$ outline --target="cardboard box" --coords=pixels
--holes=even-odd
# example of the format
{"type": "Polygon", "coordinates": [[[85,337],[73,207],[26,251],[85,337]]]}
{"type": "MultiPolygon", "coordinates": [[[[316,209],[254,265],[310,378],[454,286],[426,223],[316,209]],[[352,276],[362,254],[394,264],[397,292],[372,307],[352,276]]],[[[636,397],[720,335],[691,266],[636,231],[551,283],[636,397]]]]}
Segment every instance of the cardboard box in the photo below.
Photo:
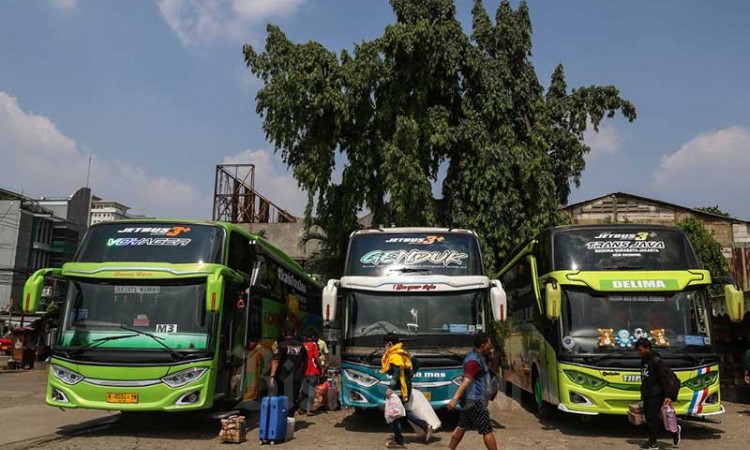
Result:
{"type": "Polygon", "coordinates": [[[636,402],[638,403],[630,404],[629,407],[629,412],[631,412],[634,414],[642,414],[643,412],[643,402],[636,402]]]}
{"type": "Polygon", "coordinates": [[[630,411],[628,411],[628,420],[635,425],[641,425],[646,423],[645,417],[644,414],[636,414],[630,411]]]}

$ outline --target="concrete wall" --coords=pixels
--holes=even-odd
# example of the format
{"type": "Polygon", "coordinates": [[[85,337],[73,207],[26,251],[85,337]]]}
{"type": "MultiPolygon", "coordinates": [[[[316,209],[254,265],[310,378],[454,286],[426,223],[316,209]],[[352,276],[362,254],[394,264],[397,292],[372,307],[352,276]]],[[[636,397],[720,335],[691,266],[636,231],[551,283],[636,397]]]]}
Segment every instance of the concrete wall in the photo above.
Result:
{"type": "Polygon", "coordinates": [[[240,226],[254,234],[258,234],[263,233],[265,239],[294,259],[300,261],[309,259],[312,253],[318,248],[318,244],[314,242],[309,243],[306,247],[300,248],[299,243],[304,231],[304,224],[302,220],[299,220],[295,223],[284,223],[240,224],[240,226]]]}

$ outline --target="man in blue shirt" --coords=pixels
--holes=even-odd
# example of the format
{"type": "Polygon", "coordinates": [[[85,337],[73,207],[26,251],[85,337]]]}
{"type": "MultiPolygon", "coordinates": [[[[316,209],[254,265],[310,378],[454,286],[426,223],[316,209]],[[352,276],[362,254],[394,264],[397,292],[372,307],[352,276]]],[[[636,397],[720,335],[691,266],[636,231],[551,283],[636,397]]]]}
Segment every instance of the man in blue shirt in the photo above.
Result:
{"type": "Polygon", "coordinates": [[[497,445],[493,431],[492,424],[488,408],[491,393],[490,392],[491,375],[487,360],[493,349],[490,337],[484,333],[478,333],[474,339],[474,349],[464,360],[463,366],[464,374],[462,383],[446,407],[452,411],[465,393],[466,395],[463,402],[458,425],[452,434],[449,446],[450,450],[455,450],[461,441],[467,429],[475,429],[482,435],[487,450],[497,450],[497,445]]]}

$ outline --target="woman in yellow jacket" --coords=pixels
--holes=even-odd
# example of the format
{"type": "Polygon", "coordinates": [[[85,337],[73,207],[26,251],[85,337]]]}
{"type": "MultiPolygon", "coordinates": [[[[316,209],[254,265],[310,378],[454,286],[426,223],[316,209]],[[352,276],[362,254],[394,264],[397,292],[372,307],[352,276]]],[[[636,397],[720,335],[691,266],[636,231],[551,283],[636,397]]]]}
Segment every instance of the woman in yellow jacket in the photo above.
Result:
{"type": "MultiPolygon", "coordinates": [[[[381,360],[381,373],[391,375],[390,389],[395,392],[400,391],[402,400],[406,410],[406,419],[412,422],[424,430],[424,442],[427,443],[430,439],[433,430],[425,421],[417,417],[411,412],[409,401],[411,396],[413,368],[411,357],[407,351],[403,348],[403,344],[398,336],[392,333],[388,333],[384,338],[386,349],[381,360]]],[[[390,448],[404,448],[401,420],[395,420],[391,423],[395,437],[385,445],[390,448]]]]}

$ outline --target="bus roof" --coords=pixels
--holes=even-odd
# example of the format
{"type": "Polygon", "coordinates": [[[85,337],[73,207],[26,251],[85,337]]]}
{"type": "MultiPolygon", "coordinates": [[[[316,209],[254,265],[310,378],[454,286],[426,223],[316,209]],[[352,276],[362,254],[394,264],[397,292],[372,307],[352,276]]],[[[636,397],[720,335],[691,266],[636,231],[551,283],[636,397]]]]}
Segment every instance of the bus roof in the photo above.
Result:
{"type": "Polygon", "coordinates": [[[391,227],[387,228],[371,228],[353,231],[350,237],[357,235],[386,233],[389,234],[420,233],[445,233],[468,234],[476,236],[476,233],[471,230],[466,229],[454,228],[424,227],[391,227]]]}

